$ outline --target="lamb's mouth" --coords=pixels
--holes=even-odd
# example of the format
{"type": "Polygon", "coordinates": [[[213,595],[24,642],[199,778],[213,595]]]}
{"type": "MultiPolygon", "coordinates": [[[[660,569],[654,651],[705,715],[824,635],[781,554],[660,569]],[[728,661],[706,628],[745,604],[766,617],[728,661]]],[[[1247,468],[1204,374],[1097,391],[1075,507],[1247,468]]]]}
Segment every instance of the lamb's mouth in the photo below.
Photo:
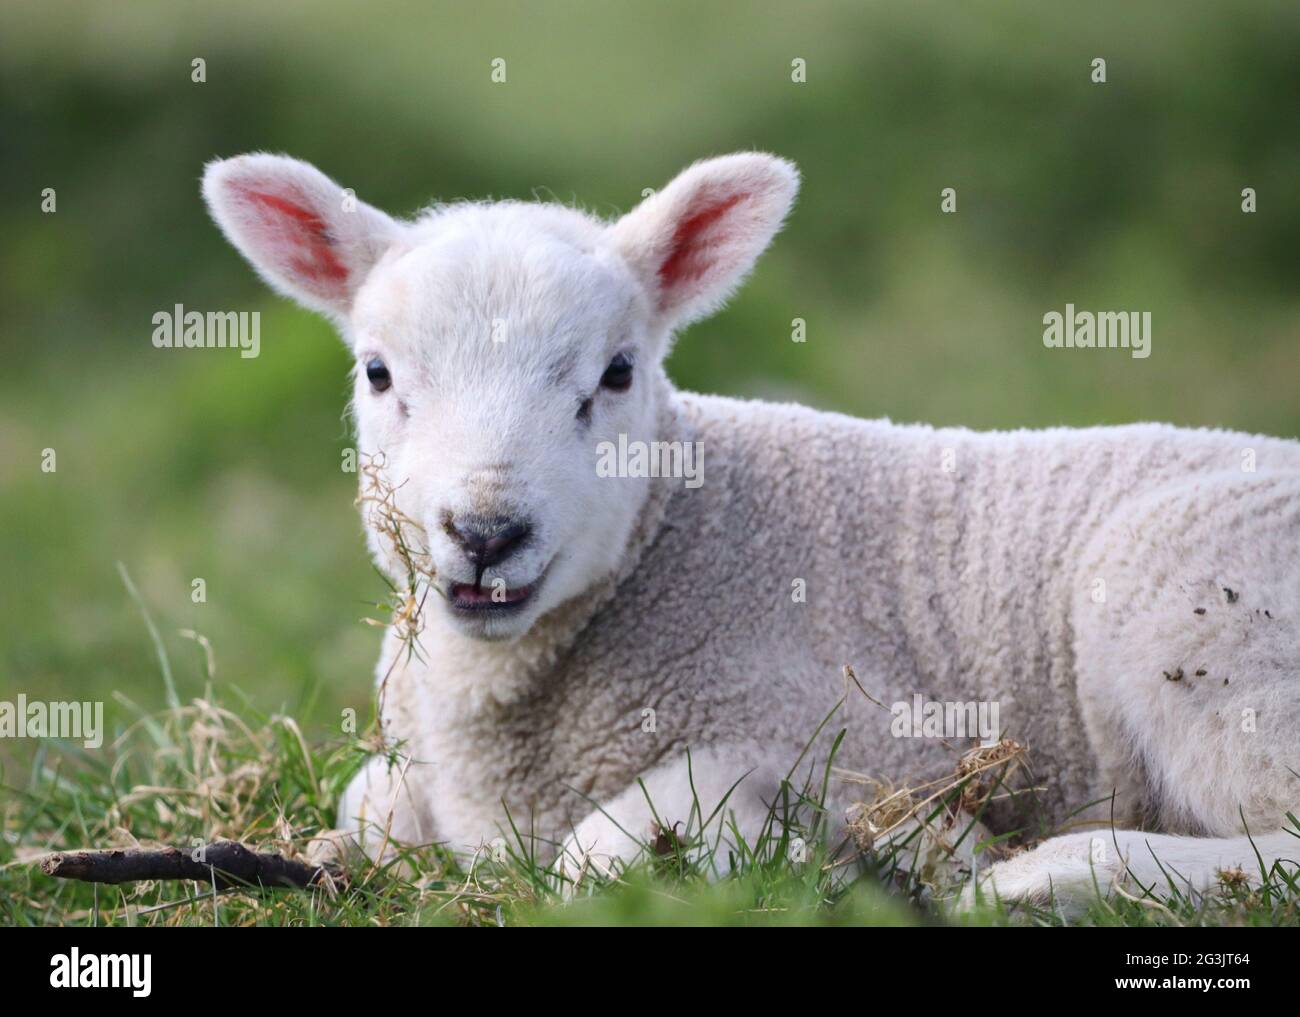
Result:
{"type": "Polygon", "coordinates": [[[513,588],[503,589],[493,584],[481,585],[466,583],[452,583],[448,590],[448,603],[457,613],[490,614],[504,614],[519,610],[531,599],[541,581],[541,577],[533,583],[513,588]]]}

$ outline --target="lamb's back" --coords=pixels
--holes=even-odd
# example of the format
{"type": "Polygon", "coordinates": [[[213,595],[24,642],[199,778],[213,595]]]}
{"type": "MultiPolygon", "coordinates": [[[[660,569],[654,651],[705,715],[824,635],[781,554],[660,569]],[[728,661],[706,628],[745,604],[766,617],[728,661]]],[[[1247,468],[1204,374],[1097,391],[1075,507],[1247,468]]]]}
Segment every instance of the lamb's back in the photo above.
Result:
{"type": "MultiPolygon", "coordinates": [[[[1124,527],[1127,503],[1195,476],[1255,470],[1300,470],[1300,444],[1268,437],[1149,424],[1091,428],[984,432],[891,424],[789,406],[685,395],[682,403],[704,449],[704,484],[679,498],[671,518],[686,531],[668,545],[683,564],[682,613],[707,612],[716,641],[759,672],[734,683],[733,692],[772,711],[808,735],[845,690],[840,667],[852,663],[868,694],[887,705],[921,696],[930,701],[998,703],[1002,731],[1030,745],[1038,778],[1052,785],[1048,806],[1081,805],[1090,791],[1093,764],[1074,693],[1072,601],[1101,578],[1080,574],[1081,551],[1101,527],[1124,527]],[[701,577],[708,604],[691,597],[694,578],[701,577]]],[[[886,777],[921,776],[952,761],[952,746],[891,735],[892,714],[858,694],[839,712],[850,728],[840,762],[886,777]]],[[[754,711],[733,709],[766,738],[780,737],[754,711]]]]}

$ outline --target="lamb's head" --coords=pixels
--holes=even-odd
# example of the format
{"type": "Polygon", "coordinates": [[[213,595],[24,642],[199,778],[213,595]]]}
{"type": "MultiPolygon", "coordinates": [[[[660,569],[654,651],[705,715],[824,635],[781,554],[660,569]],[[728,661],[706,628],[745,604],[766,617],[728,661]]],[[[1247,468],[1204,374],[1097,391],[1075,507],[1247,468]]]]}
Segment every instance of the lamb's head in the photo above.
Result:
{"type": "MultiPolygon", "coordinates": [[[[418,533],[405,535],[426,557],[442,598],[427,598],[466,634],[485,638],[516,638],[547,610],[587,589],[617,566],[648,493],[645,478],[609,476],[597,468],[602,442],[654,441],[666,387],[661,366],[674,330],[718,308],[770,241],[791,206],[799,181],[793,166],[775,157],[748,152],[697,163],[621,219],[608,223],[562,205],[513,202],[439,205],[412,222],[397,221],[358,200],[309,165],[281,156],[250,155],[212,163],[204,178],[204,194],[218,226],[272,286],[334,320],[356,357],[354,407],[361,454],[381,461],[397,507],[418,533]]],[[[370,526],[370,544],[378,562],[401,582],[406,566],[378,527],[370,526]]]]}

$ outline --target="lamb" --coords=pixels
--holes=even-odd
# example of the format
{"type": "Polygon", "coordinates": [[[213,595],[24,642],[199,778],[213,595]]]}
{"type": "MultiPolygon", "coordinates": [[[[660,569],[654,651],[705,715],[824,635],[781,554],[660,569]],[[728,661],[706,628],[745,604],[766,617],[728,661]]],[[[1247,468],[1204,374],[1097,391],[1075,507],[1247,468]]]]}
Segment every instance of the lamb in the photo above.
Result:
{"type": "MultiPolygon", "coordinates": [[[[360,450],[382,462],[397,506],[418,537],[422,654],[390,628],[377,667],[382,724],[397,753],[374,757],[343,797],[338,822],[374,854],[388,842],[442,842],[470,852],[518,825],[571,871],[629,863],[658,829],[710,815],[716,838],[753,837],[780,807],[782,780],[825,765],[842,727],[837,766],[899,780],[930,776],[952,762],[950,743],[890,734],[891,715],[843,687],[845,663],[875,701],[997,702],[1002,731],[1029,745],[1048,829],[1091,800],[1101,827],[1052,839],[987,871],[982,893],[1078,908],[1099,888],[1179,882],[1203,890],[1230,866],[1253,871],[1300,857],[1283,819],[1300,804],[1300,442],[1159,425],[987,433],[896,424],[676,390],[661,366],[676,332],[720,308],[780,228],[799,189],[795,166],[770,154],[742,153],[698,162],[613,223],[555,204],[510,201],[440,205],[403,222],[355,199],[313,167],[286,157],[254,153],[208,165],[202,191],[219,228],[272,287],[333,320],[356,358],[354,408],[360,450]],[[599,449],[659,442],[696,449],[701,481],[602,467],[599,449]]],[[[410,570],[386,530],[367,515],[368,545],[377,563],[399,583],[410,570]]],[[[832,780],[827,804],[837,831],[855,789],[832,780]]]]}

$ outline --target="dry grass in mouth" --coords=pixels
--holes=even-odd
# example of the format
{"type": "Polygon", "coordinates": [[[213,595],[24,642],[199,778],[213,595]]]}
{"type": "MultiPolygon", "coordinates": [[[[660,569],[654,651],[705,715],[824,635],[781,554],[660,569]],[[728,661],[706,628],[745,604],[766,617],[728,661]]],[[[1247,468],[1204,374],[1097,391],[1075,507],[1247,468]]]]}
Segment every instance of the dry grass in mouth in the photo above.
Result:
{"type": "Polygon", "coordinates": [[[355,502],[364,509],[366,525],[386,541],[405,574],[404,585],[392,587],[393,596],[388,604],[389,620],[366,618],[366,622],[377,627],[393,627],[404,644],[413,645],[422,629],[421,607],[429,589],[436,589],[436,573],[427,544],[427,533],[422,525],[412,519],[397,506],[396,495],[401,486],[392,484],[386,474],[386,455],[365,456],[361,467],[362,489],[355,502]]]}
{"type": "Polygon", "coordinates": [[[427,530],[398,507],[396,496],[402,484],[394,484],[388,479],[386,454],[362,455],[362,487],[355,503],[363,509],[366,525],[386,543],[405,575],[400,585],[381,573],[390,590],[389,601],[375,605],[388,613],[388,619],[363,618],[368,625],[392,629],[405,652],[396,653],[379,689],[380,707],[378,714],[382,726],[383,704],[389,680],[398,661],[404,658],[419,657],[419,636],[423,629],[423,610],[429,591],[441,592],[436,582],[437,574],[428,547],[427,530]]]}

